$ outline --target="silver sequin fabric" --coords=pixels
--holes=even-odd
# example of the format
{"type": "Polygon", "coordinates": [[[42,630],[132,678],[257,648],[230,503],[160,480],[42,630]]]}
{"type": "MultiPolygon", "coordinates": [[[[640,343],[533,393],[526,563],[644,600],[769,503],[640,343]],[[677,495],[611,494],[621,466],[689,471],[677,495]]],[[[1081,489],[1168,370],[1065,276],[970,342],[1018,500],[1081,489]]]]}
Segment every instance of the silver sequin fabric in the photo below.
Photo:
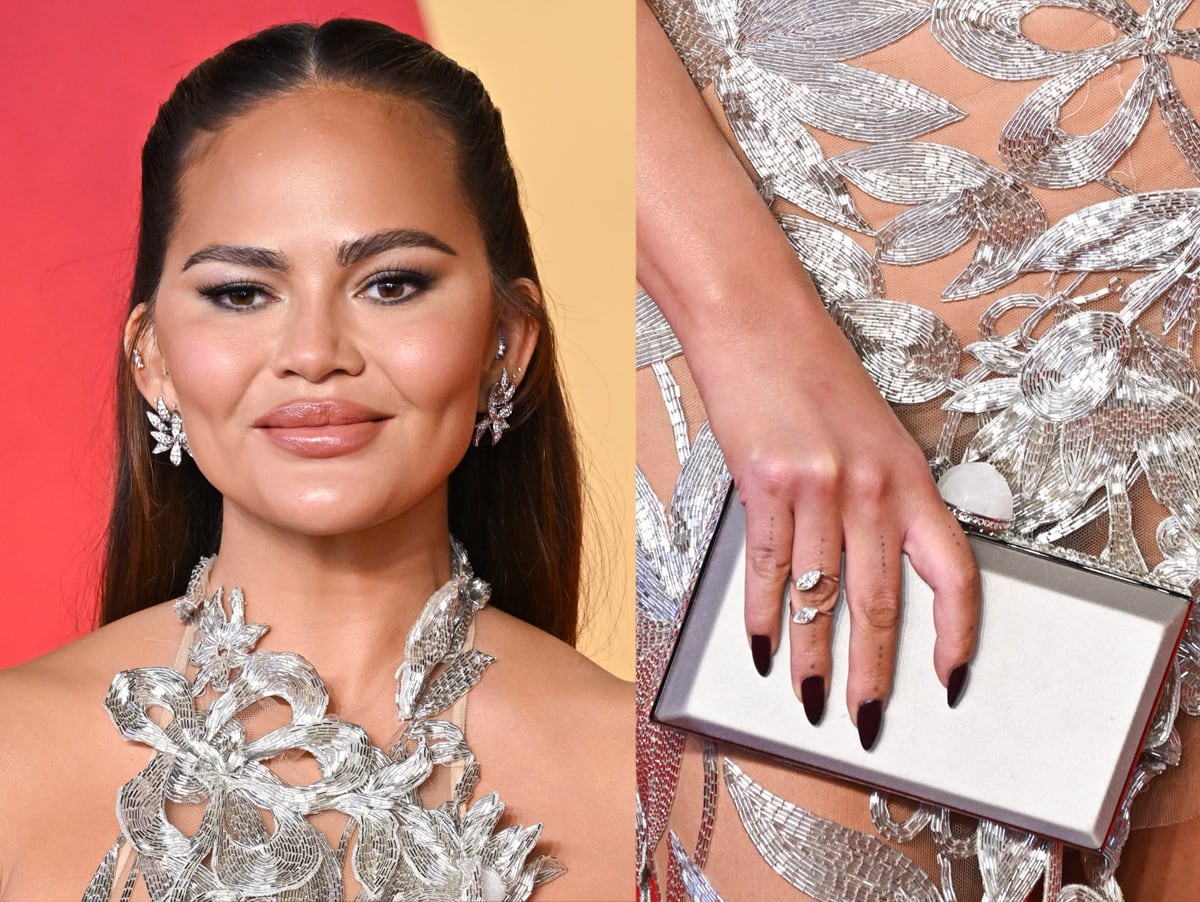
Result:
{"type": "MultiPolygon", "coordinates": [[[[1016,497],[1008,540],[1148,581],[1195,592],[1200,576],[1200,380],[1193,358],[1200,248],[1200,126],[1178,87],[1200,57],[1200,29],[1179,24],[1190,0],[1148,0],[1141,12],[1114,0],[654,0],[650,3],[697,87],[712,94],[788,239],[881,392],[899,413],[936,424],[924,444],[934,473],[964,461],[987,460],[1003,473],[1016,497]],[[949,97],[874,65],[915,37],[934,55],[904,68],[914,78],[940,65],[964,66],[976,84],[1005,83],[1019,95],[986,153],[954,144],[954,124],[972,118],[971,96],[949,97]],[[1073,50],[1030,27],[1040,14],[1065,10],[1100,37],[1073,50]],[[1073,129],[1072,118],[1095,85],[1119,72],[1124,86],[1091,130],[1073,129]],[[1153,141],[1173,183],[1140,190],[1129,153],[1140,140],[1153,141]],[[973,335],[951,327],[938,307],[975,304],[973,335]],[[892,295],[900,283],[920,298],[892,295]],[[937,270],[944,278],[900,276],[937,270]]],[[[1061,845],[986,822],[952,826],[950,812],[923,805],[898,821],[885,794],[870,797],[874,836],[843,827],[765,789],[734,762],[717,754],[723,787],[752,845],[782,880],[822,902],[898,899],[958,901],[964,866],[990,902],[1021,902],[1040,884],[1039,897],[1056,902],[1116,902],[1123,898],[1116,871],[1130,828],[1130,804],[1156,775],[1181,762],[1178,717],[1200,714],[1200,622],[1187,630],[1108,846],[1085,860],[1086,883],[1063,885],[1061,845]],[[919,838],[933,842],[938,873],[926,873],[903,850],[919,838]]],[[[651,298],[638,297],[638,366],[652,368],[666,408],[681,471],[671,499],[659,499],[638,473],[639,880],[642,898],[736,899],[736,888],[714,886],[703,871],[718,796],[703,792],[702,837],[677,836],[668,829],[684,745],[681,735],[647,722],[648,707],[709,539],[728,475],[706,424],[692,443],[670,360],[683,352],[651,298]],[[655,867],[654,849],[669,844],[665,873],[655,867]]]]}
{"type": "Polygon", "coordinates": [[[505,808],[495,792],[471,802],[480,771],[460,726],[440,717],[475,685],[494,658],[465,644],[475,615],[489,601],[490,587],[473,575],[463,548],[452,539],[453,576],[428,600],[409,633],[396,678],[397,740],[387,751],[374,746],[362,728],[331,716],[328,690],[311,664],[296,654],[253,649],[268,627],[245,621],[245,600],[239,587],[230,592],[227,612],[221,588],[204,597],[211,558],[202,561],[176,611],[196,632],[187,657],[197,671],[192,678],[172,668],[150,667],[121,672],[114,679],[104,704],[122,737],[152,749],[153,759],[117,795],[120,834],[84,893],[84,902],[127,898],[139,877],[153,900],[419,900],[521,900],[564,870],[554,858],[533,854],[542,826],[495,828],[505,808]],[[250,741],[244,715],[263,700],[282,700],[290,712],[289,722],[250,741]],[[320,773],[311,783],[288,783],[268,763],[291,753],[308,753],[320,773]],[[443,805],[426,808],[418,792],[437,767],[453,767],[460,775],[443,805]],[[344,814],[346,827],[336,849],[308,818],[324,811],[344,814]],[[183,804],[202,810],[198,828],[188,835],[172,822],[171,811],[183,804]]]}

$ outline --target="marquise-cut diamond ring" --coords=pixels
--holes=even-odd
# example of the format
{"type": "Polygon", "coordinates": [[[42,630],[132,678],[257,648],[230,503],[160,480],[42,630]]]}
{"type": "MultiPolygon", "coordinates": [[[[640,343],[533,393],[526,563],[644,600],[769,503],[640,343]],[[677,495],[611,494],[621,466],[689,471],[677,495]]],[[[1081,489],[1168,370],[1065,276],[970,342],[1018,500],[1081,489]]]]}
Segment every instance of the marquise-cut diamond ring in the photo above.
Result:
{"type": "Polygon", "coordinates": [[[793,611],[792,621],[797,624],[809,624],[816,620],[819,615],[831,615],[836,605],[839,593],[838,588],[839,577],[825,573],[819,569],[810,569],[801,574],[793,580],[793,585],[797,592],[802,593],[812,592],[819,587],[824,579],[833,583],[832,590],[820,605],[800,605],[793,611]]]}

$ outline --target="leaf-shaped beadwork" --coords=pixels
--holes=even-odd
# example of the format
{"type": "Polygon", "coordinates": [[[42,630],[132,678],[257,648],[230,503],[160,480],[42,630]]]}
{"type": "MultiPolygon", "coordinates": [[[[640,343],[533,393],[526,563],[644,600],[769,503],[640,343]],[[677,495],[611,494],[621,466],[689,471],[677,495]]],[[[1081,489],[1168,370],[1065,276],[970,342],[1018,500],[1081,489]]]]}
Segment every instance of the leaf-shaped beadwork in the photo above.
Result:
{"type": "MultiPolygon", "coordinates": [[[[941,45],[959,61],[970,68],[996,79],[1022,80],[1057,75],[1071,71],[1092,57],[1104,51],[1103,47],[1074,52],[1048,48],[1028,38],[1022,31],[1022,19],[1040,6],[1049,5],[1045,0],[933,0],[931,30],[941,45]]],[[[1137,27],[1137,15],[1122,3],[1109,3],[1102,0],[1068,0],[1054,5],[1070,6],[1100,15],[1110,12],[1109,20],[1127,32],[1137,27]]]]}
{"type": "Polygon", "coordinates": [[[866,230],[866,225],[842,181],[813,138],[801,124],[802,101],[797,87],[785,78],[767,72],[741,57],[734,57],[714,75],[714,85],[734,134],[760,177],[771,179],[775,194],[829,221],[857,230],[866,230]]]}
{"type": "Polygon", "coordinates": [[[900,214],[877,233],[877,252],[884,261],[912,266],[951,253],[973,236],[980,239],[970,265],[941,293],[945,300],[955,300],[994,290],[1014,278],[1046,224],[1043,208],[1023,184],[964,150],[931,142],[909,143],[892,142],[849,151],[831,159],[831,163],[851,183],[878,198],[893,203],[918,205],[912,210],[900,214]]]}
{"type": "Polygon", "coordinates": [[[156,756],[119,793],[117,807],[122,836],[101,863],[85,893],[86,902],[108,900],[118,876],[120,850],[125,842],[134,850],[128,885],[140,874],[152,899],[183,900],[273,898],[286,900],[347,899],[342,870],[347,863],[361,886],[360,899],[526,899],[536,886],[562,872],[554,859],[530,856],[542,826],[495,829],[504,807],[494,793],[467,806],[479,772],[460,727],[430,718],[466,694],[493,658],[462,644],[476,611],[487,602],[488,587],[473,576],[461,546],[451,541],[452,579],[429,600],[410,633],[397,683],[407,674],[409,715],[391,755],[373,747],[363,728],[327,716],[328,691],[313,667],[297,654],[252,650],[265,626],[245,623],[241,588],[230,591],[231,613],[226,619],[220,590],[203,599],[210,560],[199,565],[187,592],[202,599],[181,609],[198,632],[189,657],[200,669],[193,683],[172,668],[141,668],[116,675],[105,704],[122,737],[153,747],[156,756]],[[447,804],[425,809],[418,793],[435,766],[461,762],[464,771],[447,804]],[[290,713],[289,721],[250,740],[242,714],[267,699],[279,699],[290,713]],[[294,753],[310,756],[318,772],[309,782],[287,782],[266,765],[294,753]],[[349,818],[340,848],[335,850],[307,815],[338,811],[349,818]],[[171,822],[169,810],[176,802],[200,807],[200,827],[186,835],[171,822]],[[152,707],[167,712],[161,723],[148,713],[152,707]],[[201,705],[206,691],[216,695],[207,707],[201,705]]]}
{"type": "Polygon", "coordinates": [[[1174,81],[1167,61],[1158,56],[1144,59],[1146,69],[1151,75],[1154,94],[1170,139],[1195,175],[1200,178],[1200,128],[1195,117],[1187,106],[1174,81]]]}
{"type": "Polygon", "coordinates": [[[1162,256],[1171,252],[1192,238],[1200,226],[1200,188],[1143,193],[1122,197],[1088,206],[1062,219],[1040,236],[1030,249],[1022,264],[1022,271],[1075,271],[1080,272],[1159,268],[1162,256]]]}
{"type": "Polygon", "coordinates": [[[883,276],[876,261],[859,244],[839,230],[819,221],[783,213],[779,218],[780,225],[800,258],[806,265],[809,274],[826,304],[872,297],[881,297],[883,293],[883,276]]]}
{"type": "Polygon", "coordinates": [[[1100,311],[1087,311],[1072,317],[1056,326],[1038,342],[1025,359],[1019,375],[1021,395],[1037,415],[1054,422],[1077,418],[1095,409],[1112,393],[1130,357],[1132,343],[1128,328],[1119,315],[1100,311]]]}
{"type": "MultiPolygon", "coordinates": [[[[1200,585],[1200,501],[1189,474],[1200,472],[1200,392],[1191,354],[1200,311],[1195,310],[1200,257],[1200,188],[1133,191],[1138,184],[1170,184],[1124,153],[1145,131],[1170,140],[1187,166],[1200,175],[1200,128],[1177,79],[1183,71],[1169,56],[1200,61],[1200,30],[1176,27],[1188,0],[1147,0],[1143,15],[1120,0],[656,0],[668,32],[695,76],[743,66],[753,74],[717,97],[760,178],[760,189],[834,316],[894,403],[949,392],[934,464],[986,458],[1014,487],[1014,519],[1008,539],[1074,560],[1184,587],[1200,585]],[[960,134],[947,128],[944,143],[910,140],[926,125],[958,117],[958,98],[975,99],[975,79],[950,100],[930,94],[917,66],[916,83],[877,71],[903,56],[904,45],[881,55],[872,52],[902,39],[922,53],[931,45],[910,34],[927,22],[933,38],[966,66],[988,77],[1029,84],[1001,136],[980,158],[950,145],[960,134]],[[962,361],[948,351],[931,370],[908,358],[928,351],[900,306],[894,330],[886,317],[890,285],[958,301],[998,291],[1023,276],[1019,291],[990,302],[962,361]],[[1158,529],[1163,560],[1149,575],[1133,529],[1134,493],[1146,487],[1171,512],[1158,529]],[[933,263],[971,247],[971,260],[944,288],[887,268],[933,263]],[[1107,521],[1108,541],[1101,556],[1087,556],[1056,544],[1088,523],[1107,521]],[[870,223],[846,194],[846,186],[900,207],[870,223]],[[1045,211],[1073,201],[1056,186],[1085,186],[1094,203],[1049,223],[1045,211]],[[1049,21],[1069,22],[1072,49],[1046,46],[1035,38],[1049,21]],[[825,139],[809,126],[863,145],[824,160],[825,139]],[[1106,92],[1091,91],[1118,73],[1124,98],[1096,110],[1106,92]],[[886,386],[885,373],[914,377],[926,390],[904,394],[886,386]],[[1088,132],[1074,133],[1075,101],[1086,101],[1088,132]],[[800,205],[806,215],[780,214],[776,200],[800,205]],[[1177,350],[1158,338],[1158,309],[1177,350]],[[988,163],[997,148],[1004,168],[988,163]]],[[[1200,627],[1189,626],[1146,753],[1123,800],[1118,829],[1089,872],[1089,886],[1062,887],[1061,850],[990,829],[951,830],[947,812],[921,812],[902,826],[879,813],[878,829],[900,843],[930,830],[942,865],[941,895],[956,899],[952,858],[973,857],[984,874],[989,900],[1018,897],[1040,878],[1057,902],[1121,898],[1112,874],[1128,827],[1128,803],[1154,775],[1180,758],[1174,711],[1200,709],[1200,627]]],[[[683,603],[661,578],[679,584],[704,552],[704,538],[675,514],[679,486],[669,511],[638,519],[675,558],[639,549],[639,574],[659,574],[639,590],[639,606],[660,619],[639,621],[639,678],[655,680],[683,603]]],[[[639,789],[653,786],[656,835],[638,831],[642,861],[662,833],[677,763],[669,736],[656,734],[652,750],[639,765],[639,789]]],[[[682,462],[692,450],[679,386],[659,359],[654,366],[682,462]]],[[[884,898],[904,898],[905,868],[881,864],[873,888],[884,898]]],[[[750,833],[757,849],[773,865],[779,856],[762,833],[750,833]]],[[[661,892],[676,899],[686,890],[677,878],[661,892]]],[[[1180,167],[1164,160],[1168,180],[1180,167]]],[[[638,498],[653,496],[643,479],[638,498]]],[[[712,486],[690,485],[702,497],[712,486]]],[[[676,856],[681,878],[688,861],[676,856]]]]}
{"type": "Polygon", "coordinates": [[[669,836],[671,852],[679,866],[684,887],[693,902],[724,902],[721,897],[698,866],[693,862],[684,849],[676,834],[672,831],[669,836]]]}
{"type": "Polygon", "coordinates": [[[748,47],[745,54],[767,71],[787,78],[796,88],[790,95],[793,107],[801,120],[817,128],[855,140],[872,142],[910,139],[942,127],[962,117],[962,112],[938,96],[910,82],[859,67],[837,62],[818,64],[792,61],[774,52],[781,42],[773,41],[748,47]]]}
{"type": "Polygon", "coordinates": [[[930,15],[929,5],[921,0],[843,0],[833,3],[823,0],[750,0],[742,5],[740,32],[750,53],[770,60],[794,58],[802,63],[842,61],[853,59],[900,39],[925,23],[930,15]]]}
{"type": "Polygon", "coordinates": [[[1165,55],[1176,53],[1192,58],[1196,40],[1175,30],[1176,21],[1187,3],[1176,0],[1153,0],[1143,18],[1125,2],[1095,0],[935,0],[932,17],[932,32],[948,51],[966,65],[995,78],[1016,79],[1053,76],[1031,93],[1003,129],[999,148],[1012,171],[1033,183],[1056,188],[1077,186],[1102,177],[1129,148],[1143,128],[1152,100],[1159,99],[1168,134],[1194,172],[1198,172],[1197,125],[1177,92],[1165,55]],[[1090,135],[1070,136],[1058,124],[1063,105],[1090,80],[1111,67],[1136,58],[1142,68],[1108,122],[1090,135]],[[1034,42],[1022,33],[1021,20],[1025,15],[1042,6],[1066,6],[1092,13],[1117,35],[1109,43],[1081,50],[1056,50],[1034,42]]]}
{"type": "Polygon", "coordinates": [[[1085,63],[1042,84],[1019,107],[1001,132],[999,150],[1010,171],[1031,183],[1050,188],[1076,187],[1103,176],[1127,151],[1145,123],[1153,100],[1150,70],[1143,69],[1108,122],[1090,134],[1079,136],[1069,134],[1058,124],[1063,106],[1091,79],[1109,67],[1137,55],[1137,43],[1128,41],[1118,43],[1090,58],[1085,63]]]}
{"type": "Polygon", "coordinates": [[[768,791],[753,780],[727,757],[724,762],[725,783],[743,825],[764,860],[781,876],[795,887],[818,899],[854,899],[860,902],[888,902],[897,898],[920,902],[942,902],[941,894],[926,874],[910,859],[877,839],[842,826],[786,801],[768,791]],[[878,880],[880,872],[889,875],[885,885],[878,880]]]}
{"type": "Polygon", "coordinates": [[[843,314],[852,320],[852,327],[846,331],[881,393],[889,402],[907,404],[928,401],[943,395],[957,370],[961,356],[960,346],[953,330],[937,316],[921,307],[880,299],[845,301],[841,306],[843,314]]]}
{"type": "Polygon", "coordinates": [[[1023,902],[1045,871],[1047,859],[1047,846],[1046,841],[1032,835],[1011,830],[989,821],[981,821],[977,834],[977,843],[981,874],[987,899],[997,902],[1023,902]]]}
{"type": "Polygon", "coordinates": [[[937,199],[923,203],[897,216],[876,233],[877,254],[883,262],[911,265],[927,262],[952,253],[974,236],[976,229],[976,222],[973,212],[973,197],[964,189],[937,199]]]}

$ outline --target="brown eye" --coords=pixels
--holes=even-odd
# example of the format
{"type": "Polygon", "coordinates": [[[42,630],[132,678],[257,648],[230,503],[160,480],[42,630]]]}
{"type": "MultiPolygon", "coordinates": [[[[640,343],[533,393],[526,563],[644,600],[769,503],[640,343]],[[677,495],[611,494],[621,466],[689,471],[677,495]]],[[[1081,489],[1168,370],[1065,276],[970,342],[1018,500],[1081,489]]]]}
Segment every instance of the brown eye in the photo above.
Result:
{"type": "Polygon", "coordinates": [[[222,284],[200,288],[198,292],[219,308],[228,310],[247,311],[257,309],[269,300],[269,294],[262,286],[250,284],[222,284]]]}
{"type": "Polygon", "coordinates": [[[229,293],[229,301],[236,307],[248,307],[254,302],[254,298],[259,292],[251,288],[236,288],[229,293]]]}
{"type": "Polygon", "coordinates": [[[411,293],[410,286],[396,281],[385,281],[376,283],[376,287],[378,294],[382,299],[391,300],[396,300],[401,299],[411,293]]]}
{"type": "Polygon", "coordinates": [[[418,272],[389,272],[379,274],[370,280],[361,293],[383,304],[398,304],[409,300],[428,288],[432,283],[432,278],[418,272]]]}
{"type": "Polygon", "coordinates": [[[231,306],[246,307],[253,305],[253,304],[258,293],[256,289],[250,288],[236,288],[231,290],[227,293],[227,297],[231,306]]]}

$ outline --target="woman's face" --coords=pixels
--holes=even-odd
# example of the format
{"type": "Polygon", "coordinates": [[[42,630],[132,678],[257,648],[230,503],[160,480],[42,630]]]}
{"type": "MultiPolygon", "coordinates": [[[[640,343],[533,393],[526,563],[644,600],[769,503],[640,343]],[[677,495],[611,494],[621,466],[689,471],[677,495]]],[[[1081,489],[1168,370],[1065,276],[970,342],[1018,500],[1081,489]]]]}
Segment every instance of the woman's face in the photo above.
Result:
{"type": "Polygon", "coordinates": [[[537,328],[520,316],[497,317],[482,234],[458,186],[453,147],[441,128],[416,104],[351,89],[313,88],[263,104],[196,145],[180,185],[180,214],[168,247],[150,331],[140,345],[147,366],[137,374],[144,395],[178,406],[197,465],[225,498],[252,516],[300,533],[327,535],[357,531],[409,513],[445,518],[445,481],[467,449],[475,421],[499,372],[498,331],[505,333],[510,374],[531,355],[537,328]]]}

